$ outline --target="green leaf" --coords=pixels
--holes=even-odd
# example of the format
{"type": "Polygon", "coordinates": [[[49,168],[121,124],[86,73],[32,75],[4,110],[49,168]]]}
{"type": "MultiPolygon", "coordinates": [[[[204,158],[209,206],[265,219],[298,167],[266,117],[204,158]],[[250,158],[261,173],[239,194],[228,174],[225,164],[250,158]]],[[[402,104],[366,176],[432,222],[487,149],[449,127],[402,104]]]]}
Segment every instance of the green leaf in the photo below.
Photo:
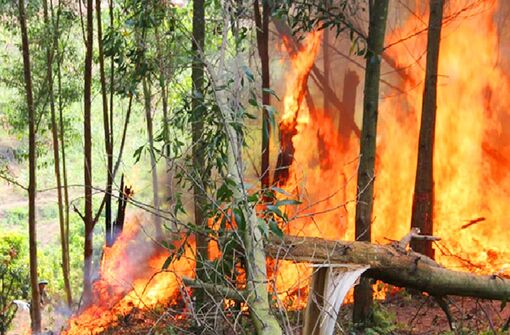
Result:
{"type": "Polygon", "coordinates": [[[255,80],[254,76],[250,69],[246,66],[243,66],[243,69],[246,75],[249,80],[249,81],[254,82],[255,80]]]}
{"type": "Polygon", "coordinates": [[[268,226],[264,220],[260,218],[257,218],[258,222],[257,228],[258,226],[258,228],[261,232],[264,237],[267,237],[269,233],[268,226]]]}
{"type": "Polygon", "coordinates": [[[174,257],[171,256],[167,257],[167,258],[162,266],[163,271],[164,270],[168,269],[168,268],[171,263],[173,259],[173,258],[174,257]]]}
{"type": "Polygon", "coordinates": [[[281,188],[276,187],[272,187],[271,189],[278,193],[291,197],[289,196],[291,196],[293,195],[281,188]]]}
{"type": "Polygon", "coordinates": [[[278,207],[274,205],[269,205],[266,207],[268,211],[273,213],[279,217],[282,218],[284,217],[284,215],[278,207]]]}
{"type": "Polygon", "coordinates": [[[271,220],[269,223],[269,227],[271,231],[281,239],[283,238],[283,232],[275,221],[271,220]]]}
{"type": "Polygon", "coordinates": [[[294,199],[283,199],[285,200],[280,200],[275,203],[275,206],[280,207],[280,206],[293,205],[298,205],[302,203],[302,202],[299,201],[294,199]]]}
{"type": "Polygon", "coordinates": [[[135,151],[133,155],[134,160],[135,158],[135,163],[138,163],[139,159],[140,161],[141,155],[141,154],[143,150],[145,147],[145,145],[143,145],[141,146],[135,150],[135,151]]]}
{"type": "Polygon", "coordinates": [[[239,230],[243,231],[246,230],[246,222],[244,216],[244,214],[241,209],[237,208],[236,208],[233,210],[235,221],[239,230]]]}
{"type": "Polygon", "coordinates": [[[273,96],[279,101],[281,101],[280,99],[275,92],[275,91],[269,88],[263,88],[263,92],[269,93],[269,94],[273,96]]]}
{"type": "Polygon", "coordinates": [[[258,202],[259,198],[258,194],[256,193],[253,194],[248,196],[247,198],[248,202],[254,202],[254,203],[258,202]]]}
{"type": "Polygon", "coordinates": [[[223,184],[217,191],[216,198],[220,200],[221,201],[226,201],[230,200],[233,195],[233,191],[231,190],[227,184],[223,184]]]}

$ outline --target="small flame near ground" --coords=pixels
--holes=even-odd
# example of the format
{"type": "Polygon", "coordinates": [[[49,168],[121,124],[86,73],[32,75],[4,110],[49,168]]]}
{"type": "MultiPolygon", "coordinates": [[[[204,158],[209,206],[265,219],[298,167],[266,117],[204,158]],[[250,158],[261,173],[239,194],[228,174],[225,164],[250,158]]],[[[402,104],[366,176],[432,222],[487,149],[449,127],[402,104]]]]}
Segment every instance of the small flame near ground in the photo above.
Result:
{"type": "Polygon", "coordinates": [[[179,279],[183,276],[193,276],[195,264],[191,257],[192,251],[187,249],[181,258],[171,263],[167,270],[162,270],[163,265],[169,256],[168,250],[156,244],[149,236],[141,222],[150,222],[150,220],[136,216],[131,216],[127,221],[122,233],[111,248],[105,248],[103,257],[104,261],[101,267],[99,279],[94,282],[92,302],[77,315],[70,320],[68,329],[63,333],[68,335],[99,334],[106,329],[116,324],[119,316],[128,314],[133,308],[137,308],[149,310],[159,305],[168,305],[176,301],[183,286],[179,279]]]}

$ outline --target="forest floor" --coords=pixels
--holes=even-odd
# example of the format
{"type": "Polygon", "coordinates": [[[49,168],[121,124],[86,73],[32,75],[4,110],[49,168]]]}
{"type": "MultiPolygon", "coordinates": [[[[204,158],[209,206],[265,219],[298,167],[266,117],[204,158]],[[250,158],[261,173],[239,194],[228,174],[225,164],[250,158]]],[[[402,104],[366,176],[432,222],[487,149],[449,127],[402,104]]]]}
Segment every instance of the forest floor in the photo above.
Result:
{"type": "MultiPolygon", "coordinates": [[[[507,308],[499,302],[467,298],[454,297],[449,299],[451,313],[455,321],[455,331],[451,330],[444,312],[431,297],[415,294],[411,294],[402,289],[400,293],[384,301],[376,301],[376,325],[360,334],[401,335],[428,335],[441,334],[445,335],[454,334],[470,335],[481,334],[508,334],[500,330],[510,317],[510,306],[507,308]]],[[[134,308],[128,315],[121,316],[117,325],[103,332],[102,335],[131,335],[154,334],[194,334],[195,332],[185,330],[191,326],[192,322],[175,314],[142,310],[134,308]]],[[[351,330],[350,324],[352,309],[352,304],[347,304],[342,307],[338,321],[337,334],[357,334],[351,330]]],[[[291,332],[295,335],[301,335],[301,327],[298,320],[303,320],[301,311],[289,313],[290,323],[296,326],[291,332]]],[[[225,327],[224,335],[235,335],[225,327]]],[[[251,323],[246,314],[246,324],[251,323]]],[[[251,334],[249,328],[245,334],[251,334]]]]}

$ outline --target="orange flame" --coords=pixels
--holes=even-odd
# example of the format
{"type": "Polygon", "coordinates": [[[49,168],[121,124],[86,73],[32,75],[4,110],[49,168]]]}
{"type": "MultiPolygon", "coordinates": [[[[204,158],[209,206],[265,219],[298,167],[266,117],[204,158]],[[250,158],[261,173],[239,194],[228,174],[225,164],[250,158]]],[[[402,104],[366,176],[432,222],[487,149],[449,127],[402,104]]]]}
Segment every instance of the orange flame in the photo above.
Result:
{"type": "Polygon", "coordinates": [[[163,265],[169,254],[167,250],[155,245],[145,234],[137,219],[127,221],[122,233],[112,247],[104,250],[104,262],[101,269],[100,279],[93,284],[93,298],[91,304],[70,320],[68,329],[63,333],[68,335],[99,334],[106,329],[116,324],[119,316],[128,314],[134,308],[150,309],[160,304],[170,304],[177,298],[181,284],[179,276],[193,276],[194,263],[191,259],[191,251],[187,250],[179,260],[172,262],[166,271],[161,271],[163,265]]]}
{"type": "MultiPolygon", "coordinates": [[[[510,236],[505,226],[507,219],[506,200],[510,194],[510,176],[502,172],[510,168],[510,132],[502,126],[510,120],[510,99],[495,93],[509,90],[509,78],[498,64],[499,40],[493,17],[497,6],[491,0],[474,7],[467,1],[454,1],[449,4],[442,35],[439,70],[438,105],[434,165],[435,173],[434,233],[444,239],[436,245],[436,260],[449,267],[488,273],[498,272],[509,265],[510,247],[507,242],[510,236]]],[[[406,77],[401,86],[404,94],[396,95],[392,92],[382,100],[377,142],[378,154],[376,170],[373,233],[372,240],[378,243],[386,243],[388,239],[399,239],[409,231],[416,165],[425,61],[427,12],[420,17],[412,16],[403,27],[389,34],[386,45],[401,41],[388,50],[389,56],[406,70],[406,77]]],[[[288,208],[289,216],[295,218],[286,228],[289,233],[307,236],[318,236],[330,239],[353,239],[356,191],[356,159],[359,152],[359,140],[353,136],[341,139],[331,117],[332,113],[305,110],[301,104],[300,115],[310,115],[298,120],[297,133],[292,139],[295,150],[294,160],[285,189],[301,198],[303,204],[298,208],[288,208]],[[329,153],[321,157],[318,149],[322,144],[329,153]],[[328,164],[321,164],[322,159],[329,159],[328,164]]],[[[289,298],[287,293],[307,285],[311,270],[302,265],[281,262],[276,277],[276,285],[281,299],[289,298]]],[[[288,81],[286,100],[300,101],[293,97],[297,84],[288,81]]],[[[296,109],[294,105],[286,103],[283,119],[290,119],[296,109]]],[[[309,71],[309,67],[305,68],[293,67],[295,71],[309,71]]]]}

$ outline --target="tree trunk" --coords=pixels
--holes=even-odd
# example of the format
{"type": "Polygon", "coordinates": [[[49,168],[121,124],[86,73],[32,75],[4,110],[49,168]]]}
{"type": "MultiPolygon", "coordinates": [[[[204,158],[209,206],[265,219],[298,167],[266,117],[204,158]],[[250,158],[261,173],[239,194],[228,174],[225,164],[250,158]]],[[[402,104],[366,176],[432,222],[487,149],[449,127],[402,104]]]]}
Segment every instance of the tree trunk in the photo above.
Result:
{"type": "MultiPolygon", "coordinates": [[[[71,288],[69,278],[69,251],[68,249],[64,215],[64,207],[62,193],[62,184],[60,170],[59,141],[58,136],[58,129],[56,119],[53,74],[53,58],[55,51],[58,46],[58,26],[59,17],[57,17],[55,26],[51,25],[48,10],[48,1],[45,0],[43,4],[44,10],[44,21],[48,30],[53,36],[53,43],[47,45],[46,55],[47,57],[47,68],[48,90],[50,106],[52,141],[53,146],[54,168],[57,189],[58,213],[61,242],[62,264],[63,278],[68,307],[72,306],[72,299],[71,288]]],[[[59,16],[60,12],[60,7],[57,15],[59,16]]]]}
{"type": "Polygon", "coordinates": [[[83,297],[84,305],[87,306],[92,293],[92,284],[91,280],[92,268],[93,242],[93,228],[94,226],[92,209],[92,153],[91,130],[91,91],[93,44],[93,0],[87,0],[86,33],[86,49],[84,79],[84,188],[85,210],[84,216],[85,230],[84,259],[83,288],[83,297]]]}
{"type": "MultiPolygon", "coordinates": [[[[193,28],[192,53],[193,57],[192,66],[192,134],[193,150],[192,155],[193,167],[196,172],[193,188],[194,198],[194,210],[195,224],[198,229],[207,225],[207,216],[205,210],[207,204],[205,195],[204,172],[205,161],[203,155],[203,142],[201,138],[203,130],[203,124],[202,117],[204,113],[203,99],[205,91],[204,88],[204,65],[201,59],[201,54],[204,50],[205,30],[205,19],[204,0],[193,0],[193,28]]],[[[196,274],[198,279],[207,282],[206,270],[202,264],[209,259],[208,248],[209,240],[205,234],[196,234],[197,262],[196,274]]],[[[197,304],[200,305],[205,296],[202,290],[196,290],[197,304]]]]}
{"type": "Polygon", "coordinates": [[[21,30],[23,62],[25,86],[29,128],[29,185],[28,189],[29,203],[28,213],[29,239],[30,269],[31,295],[31,327],[33,333],[38,334],[41,332],[40,294],[38,284],[37,238],[36,225],[36,203],[36,142],[35,123],[36,121],[33,98],[31,73],[30,54],[24,2],[23,0],[18,0],[19,14],[19,21],[21,30]]]}
{"type": "Polygon", "coordinates": [[[357,95],[357,88],[359,84],[359,78],[355,71],[347,70],[344,77],[342,101],[343,102],[344,110],[340,112],[340,116],[338,126],[338,132],[342,141],[342,146],[345,150],[347,149],[350,136],[357,131],[359,131],[356,125],[355,120],[356,99],[357,95]]]}
{"type": "Polygon", "coordinates": [[[161,96],[163,112],[163,125],[165,149],[164,151],[166,166],[167,189],[166,190],[168,204],[172,206],[174,202],[174,193],[173,182],[174,176],[173,165],[171,157],[169,118],[168,113],[168,92],[167,83],[169,79],[167,66],[165,60],[167,56],[163,54],[161,42],[161,38],[158,27],[155,27],[155,32],[157,51],[159,70],[159,79],[161,91],[161,96]]]}
{"type": "Polygon", "coordinates": [[[319,238],[291,236],[285,235],[283,240],[275,238],[266,245],[266,251],[269,257],[318,264],[357,264],[370,266],[366,276],[397,286],[411,288],[427,293],[432,296],[439,296],[454,295],[506,301],[510,295],[510,280],[493,275],[477,275],[465,272],[446,269],[428,257],[414,252],[405,252],[391,245],[380,245],[356,241],[335,241],[319,238]]]}
{"type": "Polygon", "coordinates": [[[66,162],[65,141],[65,133],[63,112],[64,109],[62,99],[62,82],[61,78],[62,54],[60,54],[57,65],[58,88],[59,104],[59,117],[60,139],[60,143],[62,158],[62,174],[64,201],[65,227],[65,243],[67,252],[66,257],[64,261],[66,264],[66,268],[70,270],[69,243],[69,228],[70,206],[68,187],[67,168],[66,162]]]}
{"type": "MultiPolygon", "coordinates": [[[[438,63],[444,0],[430,0],[430,6],[429,25],[428,34],[425,85],[423,94],[421,124],[419,140],[418,156],[413,203],[411,226],[419,228],[422,234],[429,235],[433,235],[433,215],[434,193],[433,164],[436,112],[438,63]]],[[[433,258],[434,254],[431,241],[413,241],[411,245],[412,249],[433,258]]]]}
{"type": "Polygon", "coordinates": [[[107,158],[107,181],[105,195],[105,242],[106,246],[112,246],[112,218],[111,216],[112,200],[113,155],[111,142],[110,119],[108,108],[108,100],[106,88],[106,81],[103,46],[102,35],[101,6],[101,0],[96,0],[95,3],[96,9],[97,31],[98,48],[99,54],[100,76],[102,101],[103,117],[103,123],[105,147],[107,158]]]}
{"type": "Polygon", "coordinates": [[[162,237],[161,216],[159,210],[160,210],[159,197],[159,187],[157,167],[157,163],[154,145],[153,126],[153,122],[151,100],[151,90],[146,78],[144,78],[143,83],[144,105],[146,117],[147,134],[148,138],[150,154],[151,170],[152,179],[153,195],[153,205],[155,210],[154,219],[155,231],[156,239],[158,240],[162,237]]]}
{"type": "MultiPolygon", "coordinates": [[[[380,68],[385,34],[388,8],[388,0],[369,1],[369,30],[367,46],[364,99],[363,121],[360,142],[360,160],[358,170],[357,195],[355,226],[355,240],[371,241],[371,227],[375,173],[376,139],[379,93],[380,68]]],[[[372,295],[371,286],[367,278],[362,277],[359,285],[355,287],[353,317],[354,323],[366,323],[369,319],[371,313],[372,295]]]]}
{"type": "MultiPolygon", "coordinates": [[[[323,60],[323,72],[324,76],[323,77],[324,82],[322,83],[322,87],[329,86],[330,78],[330,68],[331,70],[330,61],[329,39],[330,31],[329,27],[324,29],[322,46],[323,60]]],[[[327,90],[323,90],[323,109],[325,114],[332,116],[330,109],[330,98],[326,91],[327,90]]],[[[330,0],[324,0],[324,7],[329,10],[330,0]]]]}
{"type": "Polygon", "coordinates": [[[261,170],[260,175],[262,188],[268,188],[270,184],[269,162],[270,158],[270,136],[271,132],[268,112],[266,106],[270,106],[270,92],[269,94],[270,82],[269,53],[269,13],[270,11],[269,0],[262,0],[262,16],[260,11],[259,0],[254,0],[254,9],[256,26],[257,46],[261,62],[262,82],[262,102],[263,106],[262,115],[262,136],[261,159],[261,170]]]}
{"type": "MultiPolygon", "coordinates": [[[[244,166],[242,158],[242,146],[243,140],[232,125],[238,122],[235,118],[235,111],[226,110],[222,110],[226,130],[229,141],[228,158],[228,169],[229,175],[236,184],[233,196],[233,202],[241,207],[242,217],[246,220],[244,230],[240,229],[240,233],[243,243],[245,259],[245,268],[247,276],[246,282],[247,300],[251,318],[258,335],[281,335],[282,331],[277,320],[271,313],[270,303],[268,297],[266,257],[264,247],[264,242],[255,210],[249,203],[248,196],[244,180],[244,166]]],[[[218,104],[223,107],[228,105],[227,99],[224,97],[218,99],[218,104]]],[[[224,93],[216,92],[217,96],[221,97],[224,93]]],[[[234,100],[240,98],[235,96],[234,100]]]]}

